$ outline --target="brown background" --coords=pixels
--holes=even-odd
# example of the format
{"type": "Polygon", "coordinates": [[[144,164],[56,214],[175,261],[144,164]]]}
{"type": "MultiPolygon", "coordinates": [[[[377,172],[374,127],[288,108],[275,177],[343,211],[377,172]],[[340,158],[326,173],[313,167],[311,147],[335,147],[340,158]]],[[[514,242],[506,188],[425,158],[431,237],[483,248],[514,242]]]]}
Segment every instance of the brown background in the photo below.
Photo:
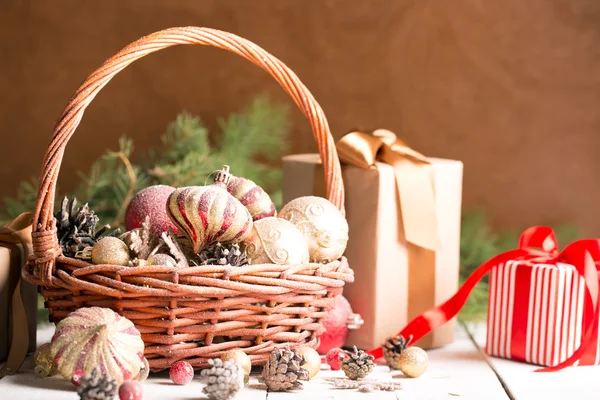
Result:
{"type": "MultiPolygon", "coordinates": [[[[518,229],[530,225],[570,221],[584,228],[587,234],[600,235],[599,135],[600,77],[600,3],[596,0],[395,0],[147,1],[106,0],[99,2],[2,0],[0,14],[0,123],[3,141],[0,195],[14,194],[18,181],[37,173],[54,123],[77,86],[94,69],[123,46],[145,34],[170,26],[199,25],[231,31],[258,43],[292,67],[324,107],[336,138],[352,127],[385,127],[396,131],[415,148],[428,155],[460,159],[465,163],[464,207],[487,207],[498,224],[518,229]]],[[[158,143],[158,136],[179,111],[186,109],[210,120],[246,105],[255,93],[267,92],[277,99],[289,101],[264,72],[236,57],[218,50],[185,46],[150,55],[116,77],[91,105],[68,150],[63,166],[62,185],[71,186],[77,169],[83,169],[108,147],[115,147],[120,134],[132,135],[138,148],[158,143]]],[[[299,112],[294,111],[294,152],[315,151],[312,137],[299,112]]]]}

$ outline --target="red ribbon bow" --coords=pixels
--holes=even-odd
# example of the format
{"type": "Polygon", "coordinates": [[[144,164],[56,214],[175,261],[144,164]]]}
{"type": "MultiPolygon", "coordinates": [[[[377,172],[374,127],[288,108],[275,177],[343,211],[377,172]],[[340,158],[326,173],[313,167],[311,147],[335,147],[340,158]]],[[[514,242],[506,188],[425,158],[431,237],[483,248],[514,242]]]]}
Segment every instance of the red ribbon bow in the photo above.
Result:
{"type": "MultiPolygon", "coordinates": [[[[584,355],[592,338],[594,327],[598,325],[599,311],[598,303],[599,287],[600,239],[579,240],[569,245],[560,253],[553,229],[546,227],[531,227],[524,231],[520,238],[519,247],[496,256],[485,262],[470,275],[455,295],[445,302],[426,311],[412,320],[398,334],[407,337],[412,334],[414,342],[444,324],[451,319],[462,309],[469,295],[478,282],[494,267],[507,261],[514,260],[537,263],[555,264],[559,262],[570,264],[574,266],[578,274],[584,278],[585,284],[585,298],[583,335],[580,346],[568,359],[557,365],[536,370],[543,372],[557,371],[572,365],[584,355]]],[[[367,352],[377,358],[382,357],[382,348],[376,348],[367,352]]]]}

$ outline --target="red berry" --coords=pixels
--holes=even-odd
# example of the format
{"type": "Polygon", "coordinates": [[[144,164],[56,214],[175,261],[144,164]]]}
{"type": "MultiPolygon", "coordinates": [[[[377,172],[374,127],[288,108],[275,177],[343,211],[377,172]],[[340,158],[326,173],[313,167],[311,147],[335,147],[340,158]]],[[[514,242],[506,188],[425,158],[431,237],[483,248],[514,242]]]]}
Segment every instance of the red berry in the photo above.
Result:
{"type": "Polygon", "coordinates": [[[331,367],[332,370],[339,370],[341,369],[340,358],[339,360],[340,356],[341,355],[345,354],[343,350],[340,348],[334,348],[330,350],[329,350],[326,355],[326,360],[327,364],[331,367]]]}
{"type": "Polygon", "coordinates": [[[128,231],[140,227],[145,220],[146,216],[150,216],[151,230],[155,233],[159,234],[166,231],[171,227],[176,234],[178,230],[167,215],[166,206],[169,195],[176,189],[166,185],[154,185],[141,190],[133,197],[128,206],[125,215],[125,226],[128,231]]]}
{"type": "Polygon", "coordinates": [[[172,365],[170,369],[170,377],[175,384],[181,385],[185,385],[189,383],[193,379],[194,375],[194,371],[192,366],[188,362],[184,361],[179,361],[172,365]]]}
{"type": "Polygon", "coordinates": [[[123,383],[119,388],[119,392],[118,392],[120,400],[143,400],[143,392],[142,385],[137,381],[132,380],[128,380],[123,383]]]}

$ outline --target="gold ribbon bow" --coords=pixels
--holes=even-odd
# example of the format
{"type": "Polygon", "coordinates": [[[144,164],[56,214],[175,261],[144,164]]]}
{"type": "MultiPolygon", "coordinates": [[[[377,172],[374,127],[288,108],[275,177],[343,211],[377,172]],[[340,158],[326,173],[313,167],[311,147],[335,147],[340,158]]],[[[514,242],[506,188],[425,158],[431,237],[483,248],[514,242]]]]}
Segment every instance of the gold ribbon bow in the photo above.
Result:
{"type": "Polygon", "coordinates": [[[340,139],[336,145],[340,161],[365,169],[375,164],[376,160],[394,166],[397,190],[399,195],[402,220],[406,240],[415,245],[434,251],[439,248],[440,242],[438,229],[432,165],[426,157],[408,146],[391,131],[383,129],[377,129],[371,133],[357,132],[351,132],[340,139]]]}
{"type": "MultiPolygon", "coordinates": [[[[11,297],[11,312],[10,314],[12,330],[12,338],[10,347],[5,365],[0,370],[0,378],[5,376],[14,374],[21,366],[26,357],[29,345],[29,329],[27,321],[27,316],[21,293],[21,268],[18,268],[18,274],[15,273],[16,278],[9,277],[9,294],[11,297]]],[[[23,213],[6,226],[0,228],[0,245],[4,245],[7,247],[13,247],[16,245],[22,245],[24,256],[23,262],[26,262],[30,255],[31,234],[32,228],[31,224],[32,218],[32,213],[23,213]]]]}

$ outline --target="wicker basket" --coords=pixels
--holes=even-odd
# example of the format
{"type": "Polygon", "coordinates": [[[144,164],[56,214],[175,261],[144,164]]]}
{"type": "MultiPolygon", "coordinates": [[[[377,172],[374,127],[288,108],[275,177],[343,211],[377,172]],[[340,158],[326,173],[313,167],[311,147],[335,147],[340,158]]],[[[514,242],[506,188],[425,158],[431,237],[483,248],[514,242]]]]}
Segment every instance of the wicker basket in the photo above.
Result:
{"type": "Polygon", "coordinates": [[[147,36],[124,48],[88,77],[72,98],[57,124],[42,165],[42,174],[33,224],[33,257],[23,269],[23,279],[39,286],[52,322],[58,322],[77,308],[89,306],[109,307],[133,321],[141,333],[146,346],[145,354],[153,371],[169,368],[175,361],[186,360],[197,368],[205,367],[209,358],[219,357],[223,352],[233,348],[241,348],[249,355],[255,365],[263,365],[273,347],[284,344],[292,346],[307,345],[316,348],[323,328],[322,321],[346,282],[353,282],[353,273],[344,258],[328,264],[310,264],[287,266],[272,264],[255,265],[239,268],[208,266],[180,268],[155,266],[134,268],[111,265],[92,265],[84,261],[63,256],[58,245],[53,209],[57,177],[66,145],[80,122],[86,108],[102,88],[119,72],[134,61],[150,53],[178,44],[200,44],[220,48],[239,55],[266,70],[293,99],[309,121],[323,162],[328,199],[343,212],[344,192],[339,162],[327,121],[320,106],[294,73],[280,61],[253,43],[230,33],[199,27],[170,28],[147,36]]]}

